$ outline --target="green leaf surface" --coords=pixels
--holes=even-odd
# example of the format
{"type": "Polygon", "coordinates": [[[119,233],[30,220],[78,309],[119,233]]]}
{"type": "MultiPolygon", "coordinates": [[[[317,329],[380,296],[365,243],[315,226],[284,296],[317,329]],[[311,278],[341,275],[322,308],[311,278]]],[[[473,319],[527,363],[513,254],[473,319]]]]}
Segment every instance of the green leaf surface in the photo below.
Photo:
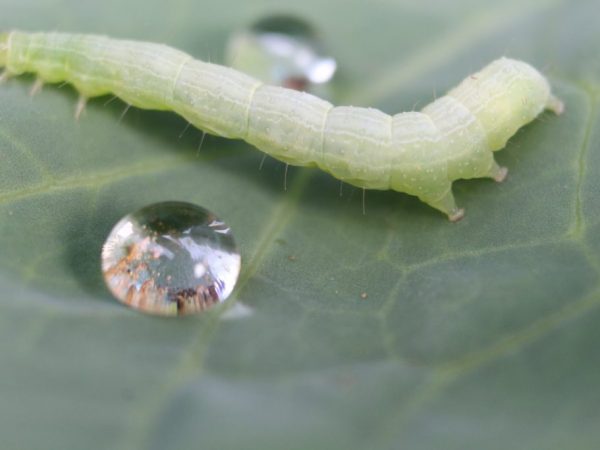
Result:
{"type": "Polygon", "coordinates": [[[52,449],[300,449],[596,449],[600,440],[600,326],[600,133],[598,110],[600,95],[600,3],[596,0],[423,1],[273,0],[140,1],[3,0],[0,15],[0,29],[51,30],[98,33],[167,43],[202,58],[220,62],[229,33],[268,13],[291,12],[314,24],[341,67],[338,102],[377,107],[389,113],[420,107],[490,61],[504,54],[525,60],[544,70],[568,109],[560,118],[547,113],[517,133],[497,159],[511,171],[505,184],[476,180],[455,184],[456,197],[468,216],[456,225],[410,196],[391,192],[366,192],[366,215],[362,215],[361,190],[346,185],[340,198],[338,181],[316,170],[289,168],[287,192],[283,188],[284,165],[270,158],[259,171],[261,154],[242,142],[208,137],[197,155],[200,133],[193,129],[177,139],[186,122],[172,113],[132,110],[118,123],[123,103],[93,100],[79,123],[72,120],[76,93],[69,87],[48,87],[33,99],[27,94],[33,79],[25,76],[0,86],[0,446],[3,450],[52,449]],[[232,226],[243,254],[242,276],[230,307],[192,318],[169,320],[139,314],[114,301],[103,285],[99,264],[100,247],[112,226],[123,214],[160,200],[192,201],[216,212],[232,226]],[[233,303],[245,305],[246,314],[232,319],[233,303]]]}

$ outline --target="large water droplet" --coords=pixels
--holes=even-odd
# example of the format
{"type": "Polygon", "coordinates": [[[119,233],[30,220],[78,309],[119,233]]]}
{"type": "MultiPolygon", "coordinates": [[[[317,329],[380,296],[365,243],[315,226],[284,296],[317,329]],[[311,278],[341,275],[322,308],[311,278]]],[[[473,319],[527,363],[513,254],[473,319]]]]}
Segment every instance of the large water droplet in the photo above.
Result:
{"type": "Polygon", "coordinates": [[[228,44],[226,55],[227,62],[230,66],[247,73],[269,84],[277,85],[318,94],[327,97],[329,93],[326,85],[333,77],[337,68],[336,59],[324,55],[319,41],[313,28],[307,23],[299,19],[289,16],[271,16],[257,22],[248,28],[233,34],[228,44]]]}
{"type": "Polygon", "coordinates": [[[132,307],[148,313],[164,315],[180,315],[200,312],[217,303],[222,302],[230,295],[236,283],[240,271],[241,259],[229,227],[212,213],[201,207],[186,202],[163,202],[147,206],[122,218],[114,227],[105,242],[102,252],[102,269],[107,286],[118,300],[132,307]]]}

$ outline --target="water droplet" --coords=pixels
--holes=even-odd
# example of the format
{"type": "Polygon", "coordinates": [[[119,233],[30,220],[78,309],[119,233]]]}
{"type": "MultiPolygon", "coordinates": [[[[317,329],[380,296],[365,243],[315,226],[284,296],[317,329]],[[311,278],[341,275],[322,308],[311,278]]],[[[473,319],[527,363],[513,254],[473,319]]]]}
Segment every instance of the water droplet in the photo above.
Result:
{"type": "Polygon", "coordinates": [[[234,320],[245,319],[251,317],[254,313],[254,309],[247,305],[246,305],[239,301],[238,301],[224,312],[220,317],[220,319],[225,320],[234,320]]]}
{"type": "Polygon", "coordinates": [[[240,271],[241,259],[229,227],[209,211],[193,204],[173,201],[153,204],[125,216],[115,225],[105,242],[102,252],[102,269],[107,286],[118,300],[132,307],[148,313],[164,315],[179,315],[197,313],[227,299],[235,285],[240,271]]]}
{"type": "Polygon", "coordinates": [[[320,43],[313,28],[306,22],[291,16],[270,16],[256,22],[248,28],[233,34],[229,41],[226,53],[226,60],[229,65],[261,80],[266,83],[314,93],[325,97],[329,94],[327,84],[333,77],[337,68],[336,60],[324,54],[320,43]]]}

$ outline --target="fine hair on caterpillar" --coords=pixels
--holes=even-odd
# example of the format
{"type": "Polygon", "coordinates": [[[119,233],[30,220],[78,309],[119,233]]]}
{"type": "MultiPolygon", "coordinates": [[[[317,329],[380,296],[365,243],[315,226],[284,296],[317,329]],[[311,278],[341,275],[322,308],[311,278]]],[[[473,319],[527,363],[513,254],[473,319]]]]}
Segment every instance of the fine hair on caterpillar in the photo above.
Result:
{"type": "Polygon", "coordinates": [[[527,63],[507,58],[497,59],[418,112],[405,112],[389,115],[372,108],[337,106],[307,93],[265,84],[245,74],[230,68],[197,60],[182,51],[160,44],[112,39],[104,36],[57,33],[26,33],[14,31],[0,34],[0,66],[5,68],[4,77],[36,72],[39,80],[36,89],[44,82],[53,83],[69,82],[80,92],[80,98],[76,110],[79,116],[88,98],[113,94],[132,106],[147,109],[172,110],[204,132],[229,138],[242,139],[286,164],[317,167],[350,184],[366,189],[393,190],[410,194],[444,213],[453,221],[463,218],[464,210],[457,207],[452,192],[452,184],[454,180],[486,177],[502,182],[508,171],[495,162],[493,152],[502,149],[517,130],[534,119],[546,108],[559,115],[563,110],[563,103],[552,95],[549,83],[543,75],[527,63]]]}

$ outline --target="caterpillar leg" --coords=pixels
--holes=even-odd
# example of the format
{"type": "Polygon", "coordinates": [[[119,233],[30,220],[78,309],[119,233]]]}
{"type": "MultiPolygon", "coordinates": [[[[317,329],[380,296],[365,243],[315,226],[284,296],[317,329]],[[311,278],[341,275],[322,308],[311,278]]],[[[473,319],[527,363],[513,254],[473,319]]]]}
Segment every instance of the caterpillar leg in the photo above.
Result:
{"type": "Polygon", "coordinates": [[[457,207],[451,188],[445,192],[443,196],[433,200],[431,198],[419,197],[422,201],[437,209],[446,214],[451,222],[456,222],[460,220],[464,217],[464,209],[457,207]]]}
{"type": "Polygon", "coordinates": [[[81,116],[84,111],[85,111],[85,107],[87,103],[87,97],[80,95],[76,105],[75,112],[75,119],[78,120],[81,116]]]}
{"type": "Polygon", "coordinates": [[[559,115],[563,113],[565,108],[564,103],[559,99],[553,95],[550,95],[550,96],[546,105],[545,104],[545,109],[547,109],[553,112],[557,115],[559,115]]]}
{"type": "Polygon", "coordinates": [[[488,172],[483,176],[494,179],[497,182],[503,182],[508,174],[508,168],[500,166],[494,160],[488,172]]]}
{"type": "Polygon", "coordinates": [[[41,91],[43,87],[44,83],[42,79],[39,78],[38,77],[32,86],[29,93],[32,97],[41,91]]]}

